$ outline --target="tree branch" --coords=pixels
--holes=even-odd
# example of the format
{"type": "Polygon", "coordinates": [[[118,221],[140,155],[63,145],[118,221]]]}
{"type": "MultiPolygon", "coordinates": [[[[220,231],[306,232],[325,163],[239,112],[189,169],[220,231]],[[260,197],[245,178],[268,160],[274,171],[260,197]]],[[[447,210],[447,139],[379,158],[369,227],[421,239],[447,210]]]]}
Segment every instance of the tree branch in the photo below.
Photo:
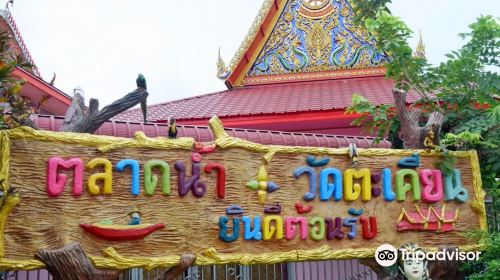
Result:
{"type": "MultiPolygon", "coordinates": [[[[97,99],[91,99],[89,103],[89,109],[87,113],[85,113],[83,99],[77,92],[72,104],[66,113],[65,124],[58,130],[61,131],[79,132],[88,133],[93,133],[104,123],[113,117],[133,107],[138,104],[141,104],[141,108],[145,109],[148,92],[142,88],[137,88],[137,89],[112,103],[99,111],[98,109],[99,103],[97,99]]],[[[144,122],[146,122],[146,114],[144,109],[144,122]]]]}
{"type": "Polygon", "coordinates": [[[406,107],[406,92],[397,89],[393,89],[393,92],[394,102],[396,110],[397,116],[400,121],[402,125],[407,123],[410,122],[410,118],[406,107]]]}

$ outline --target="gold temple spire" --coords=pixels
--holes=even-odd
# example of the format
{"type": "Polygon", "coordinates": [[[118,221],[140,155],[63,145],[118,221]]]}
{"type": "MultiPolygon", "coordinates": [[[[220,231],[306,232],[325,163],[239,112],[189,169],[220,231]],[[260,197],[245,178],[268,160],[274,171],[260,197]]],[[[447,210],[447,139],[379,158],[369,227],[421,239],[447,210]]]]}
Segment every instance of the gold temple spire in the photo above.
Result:
{"type": "Polygon", "coordinates": [[[230,72],[230,71],[223,60],[221,56],[220,50],[220,46],[218,52],[217,71],[217,77],[222,80],[224,80],[229,76],[230,72]]]}
{"type": "Polygon", "coordinates": [[[425,53],[425,46],[423,43],[421,31],[419,29],[419,41],[414,52],[414,57],[421,58],[425,59],[426,58],[425,53]]]}

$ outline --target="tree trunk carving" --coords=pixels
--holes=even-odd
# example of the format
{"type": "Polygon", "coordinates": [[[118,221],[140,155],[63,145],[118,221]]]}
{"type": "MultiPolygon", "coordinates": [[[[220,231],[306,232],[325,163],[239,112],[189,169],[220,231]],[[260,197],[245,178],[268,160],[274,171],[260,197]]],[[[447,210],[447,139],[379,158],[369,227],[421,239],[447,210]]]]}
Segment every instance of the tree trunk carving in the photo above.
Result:
{"type": "Polygon", "coordinates": [[[117,279],[121,271],[117,270],[106,270],[96,269],[87,257],[83,249],[79,243],[73,242],[60,249],[54,250],[41,250],[35,256],[42,261],[46,265],[46,269],[51,273],[55,280],[77,279],[84,280],[106,280],[117,279]]]}
{"type": "Polygon", "coordinates": [[[428,135],[429,130],[433,129],[435,137],[434,138],[434,144],[439,146],[440,139],[439,134],[445,117],[439,112],[432,112],[429,117],[426,123],[422,128],[419,124],[419,121],[422,113],[420,109],[414,108],[409,111],[406,106],[406,92],[395,89],[393,89],[393,96],[394,98],[397,117],[401,124],[401,139],[403,140],[405,149],[421,149],[426,148],[423,144],[426,136],[428,135]]]}
{"type": "Polygon", "coordinates": [[[60,131],[70,132],[93,133],[104,123],[113,117],[133,107],[140,103],[144,113],[144,122],[146,122],[146,116],[145,112],[146,100],[148,96],[148,92],[143,88],[138,88],[100,110],[98,109],[99,105],[99,101],[96,99],[90,99],[88,110],[85,110],[85,106],[83,98],[80,94],[75,92],[75,95],[71,104],[67,111],[63,125],[59,130],[60,131]]]}
{"type": "MultiPolygon", "coordinates": [[[[57,250],[41,250],[35,256],[42,261],[46,266],[46,268],[54,278],[56,280],[76,279],[83,280],[117,280],[122,270],[115,270],[97,269],[87,257],[81,245],[77,242],[73,242],[57,250]]],[[[181,274],[193,264],[195,260],[195,254],[183,254],[180,259],[180,263],[166,271],[154,280],[172,280],[181,274]]]]}

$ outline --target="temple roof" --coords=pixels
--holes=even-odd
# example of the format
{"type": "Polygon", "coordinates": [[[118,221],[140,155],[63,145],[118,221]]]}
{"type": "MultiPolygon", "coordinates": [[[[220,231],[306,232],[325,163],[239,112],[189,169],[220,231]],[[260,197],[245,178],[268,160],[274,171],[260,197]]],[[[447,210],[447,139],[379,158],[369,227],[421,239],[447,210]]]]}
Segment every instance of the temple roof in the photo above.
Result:
{"type": "Polygon", "coordinates": [[[14,44],[11,43],[11,47],[16,55],[22,55],[26,61],[32,65],[32,71],[37,77],[41,77],[41,76],[28,49],[23,39],[15,21],[11,13],[8,9],[0,9],[0,30],[4,32],[8,32],[14,42],[14,44]]]}
{"type": "Polygon", "coordinates": [[[0,9],[0,32],[6,32],[10,36],[9,47],[9,51],[15,56],[21,56],[33,66],[29,70],[18,67],[12,70],[12,74],[15,78],[24,80],[26,82],[20,90],[20,95],[26,98],[30,101],[30,105],[34,108],[37,113],[64,115],[71,102],[71,97],[55,87],[54,85],[43,80],[24,41],[12,15],[10,11],[0,9]]]}
{"type": "Polygon", "coordinates": [[[383,66],[387,58],[382,54],[377,52],[374,47],[375,42],[365,28],[354,24],[354,14],[350,5],[347,0],[265,0],[250,30],[226,71],[219,69],[219,77],[226,79],[226,83],[229,87],[233,87],[274,82],[316,80],[335,78],[371,76],[376,74],[383,75],[385,71],[383,66]]]}
{"type": "MultiPolygon", "coordinates": [[[[386,56],[377,52],[374,47],[375,41],[365,29],[354,25],[354,14],[347,0],[264,0],[264,3],[254,23],[228,68],[219,54],[218,67],[218,76],[226,81],[228,90],[148,106],[148,120],[154,122],[164,122],[172,117],[184,124],[199,124],[215,115],[221,117],[227,126],[302,131],[312,131],[320,133],[336,133],[339,128],[342,134],[360,133],[352,130],[349,124],[354,116],[344,116],[343,111],[351,105],[353,93],[367,98],[373,105],[394,104],[392,93],[394,82],[385,78],[385,70],[386,56]],[[311,114],[320,115],[312,125],[311,114]],[[260,124],[250,122],[259,118],[260,124]],[[319,124],[319,119],[329,125],[319,124]],[[283,117],[294,115],[285,121],[283,117]]],[[[129,121],[142,121],[142,112],[138,109],[132,109],[114,117],[114,120],[129,121]]],[[[407,99],[408,104],[417,100],[417,94],[410,92],[407,99]]]]}
{"type": "Polygon", "coordinates": [[[43,80],[38,76],[24,69],[17,67],[12,72],[13,76],[23,80],[26,82],[21,89],[20,95],[29,99],[32,107],[36,108],[35,112],[46,114],[64,115],[71,103],[72,98],[65,93],[43,80]]]}
{"type": "MultiPolygon", "coordinates": [[[[338,148],[343,147],[348,147],[351,142],[362,148],[390,148],[391,144],[388,140],[383,140],[378,143],[373,143],[374,137],[352,136],[344,136],[306,133],[295,133],[275,131],[246,129],[224,128],[229,135],[262,144],[271,145],[305,146],[338,148]]],[[[147,137],[156,137],[161,136],[166,137],[167,133],[167,125],[150,123],[146,124],[138,122],[106,121],[95,133],[99,135],[106,135],[120,137],[132,137],[136,131],[143,131],[147,137]]],[[[214,136],[208,126],[177,125],[179,137],[191,137],[200,142],[209,142],[214,140],[214,136]]],[[[65,117],[42,115],[34,115],[33,122],[40,128],[48,130],[57,131],[61,126],[65,117]]]]}
{"type": "MultiPolygon", "coordinates": [[[[174,101],[152,105],[148,106],[148,121],[166,121],[170,117],[174,117],[178,120],[197,119],[207,119],[215,115],[220,117],[237,116],[246,116],[268,114],[282,114],[300,112],[335,110],[343,110],[351,104],[353,94],[360,94],[376,105],[393,103],[392,89],[395,83],[382,77],[366,77],[362,78],[273,84],[265,85],[247,86],[219,92],[196,96],[174,101]]],[[[140,109],[132,109],[114,117],[115,120],[130,121],[142,121],[142,113],[140,109]]],[[[411,91],[407,98],[408,104],[416,101],[418,96],[411,91]]]]}

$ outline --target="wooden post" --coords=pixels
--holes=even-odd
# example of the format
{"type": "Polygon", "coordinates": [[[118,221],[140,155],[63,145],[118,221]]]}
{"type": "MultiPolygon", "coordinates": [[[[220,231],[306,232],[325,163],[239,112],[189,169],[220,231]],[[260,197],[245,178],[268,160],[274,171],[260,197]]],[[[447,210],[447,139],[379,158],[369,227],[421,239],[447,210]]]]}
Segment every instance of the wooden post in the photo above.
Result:
{"type": "Polygon", "coordinates": [[[96,269],[87,257],[83,249],[79,243],[73,242],[60,249],[54,250],[41,250],[35,256],[42,261],[46,266],[46,268],[54,278],[56,280],[74,279],[87,280],[106,280],[117,279],[121,271],[119,270],[108,270],[96,269]]]}

